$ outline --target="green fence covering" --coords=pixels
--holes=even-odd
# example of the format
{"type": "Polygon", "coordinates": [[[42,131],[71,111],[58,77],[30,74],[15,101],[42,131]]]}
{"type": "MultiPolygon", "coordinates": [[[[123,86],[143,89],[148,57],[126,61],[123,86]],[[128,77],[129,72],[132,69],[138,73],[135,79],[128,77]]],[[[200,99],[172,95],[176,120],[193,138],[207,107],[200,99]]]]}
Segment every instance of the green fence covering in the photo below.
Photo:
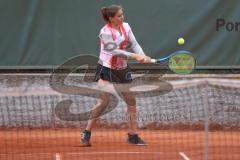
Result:
{"type": "Polygon", "coordinates": [[[126,20],[131,26],[138,41],[146,53],[152,57],[157,58],[178,50],[188,50],[192,52],[196,58],[198,66],[234,66],[240,64],[240,0],[180,0],[150,0],[146,1],[132,0],[110,0],[98,1],[76,0],[0,0],[0,66],[33,66],[33,67],[58,65],[70,58],[77,55],[86,54],[99,55],[99,43],[98,34],[104,23],[100,14],[100,7],[112,4],[120,4],[124,7],[124,11],[126,20]],[[180,37],[184,37],[186,42],[184,46],[179,46],[176,40],[180,37]]]}

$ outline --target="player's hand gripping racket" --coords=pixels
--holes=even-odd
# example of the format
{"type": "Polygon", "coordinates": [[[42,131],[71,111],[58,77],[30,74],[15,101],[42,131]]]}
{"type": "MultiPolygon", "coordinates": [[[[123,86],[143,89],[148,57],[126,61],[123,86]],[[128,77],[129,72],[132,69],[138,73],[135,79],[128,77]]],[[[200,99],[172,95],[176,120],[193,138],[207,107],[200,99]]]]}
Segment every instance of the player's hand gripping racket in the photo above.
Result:
{"type": "Polygon", "coordinates": [[[173,53],[166,57],[158,59],[151,59],[151,62],[155,64],[163,64],[167,65],[172,72],[179,74],[186,74],[190,73],[194,70],[196,65],[196,61],[191,52],[187,51],[177,51],[173,53]]]}

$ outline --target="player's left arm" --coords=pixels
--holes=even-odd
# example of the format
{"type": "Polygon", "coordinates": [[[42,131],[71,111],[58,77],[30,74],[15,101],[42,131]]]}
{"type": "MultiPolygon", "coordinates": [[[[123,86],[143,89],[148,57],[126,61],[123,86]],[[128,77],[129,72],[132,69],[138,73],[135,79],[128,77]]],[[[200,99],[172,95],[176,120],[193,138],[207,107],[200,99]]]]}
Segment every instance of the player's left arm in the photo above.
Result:
{"type": "Polygon", "coordinates": [[[145,55],[144,51],[143,50],[137,41],[132,31],[133,30],[130,30],[128,35],[129,37],[128,36],[129,40],[129,41],[131,45],[132,46],[130,46],[132,50],[136,53],[140,54],[145,55]]]}

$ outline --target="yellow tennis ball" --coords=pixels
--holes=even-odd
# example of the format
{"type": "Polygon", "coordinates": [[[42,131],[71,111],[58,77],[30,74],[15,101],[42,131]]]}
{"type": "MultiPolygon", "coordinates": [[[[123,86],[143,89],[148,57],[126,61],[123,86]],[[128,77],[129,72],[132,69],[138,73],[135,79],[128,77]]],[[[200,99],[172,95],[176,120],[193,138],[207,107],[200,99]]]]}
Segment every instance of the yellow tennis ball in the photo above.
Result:
{"type": "Polygon", "coordinates": [[[182,45],[186,42],[185,41],[183,38],[179,38],[178,40],[178,44],[181,45],[182,45]]]}

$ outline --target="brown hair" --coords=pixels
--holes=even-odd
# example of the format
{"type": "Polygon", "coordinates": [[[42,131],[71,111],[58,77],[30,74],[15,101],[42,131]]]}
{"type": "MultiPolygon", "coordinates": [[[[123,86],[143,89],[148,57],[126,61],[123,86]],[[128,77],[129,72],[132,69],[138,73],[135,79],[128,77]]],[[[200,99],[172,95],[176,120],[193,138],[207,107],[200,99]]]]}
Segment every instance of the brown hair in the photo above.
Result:
{"type": "Polygon", "coordinates": [[[124,8],[121,7],[123,6],[117,5],[111,5],[107,7],[102,7],[101,10],[102,16],[104,20],[104,21],[108,22],[111,20],[108,18],[113,17],[114,17],[119,10],[124,8]]]}

